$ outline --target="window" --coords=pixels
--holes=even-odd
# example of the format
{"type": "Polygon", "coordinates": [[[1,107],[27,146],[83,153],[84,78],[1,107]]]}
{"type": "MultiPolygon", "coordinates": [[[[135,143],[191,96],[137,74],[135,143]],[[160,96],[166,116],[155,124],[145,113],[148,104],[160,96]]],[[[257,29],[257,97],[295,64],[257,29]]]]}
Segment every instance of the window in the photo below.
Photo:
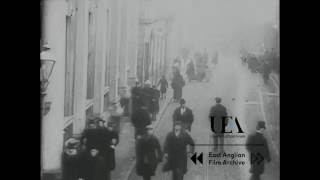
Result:
{"type": "Polygon", "coordinates": [[[107,48],[106,51],[106,55],[105,60],[106,58],[105,69],[105,86],[110,86],[111,76],[111,70],[110,53],[110,43],[111,45],[110,40],[110,21],[109,10],[107,10],[106,15],[106,25],[107,23],[106,32],[106,45],[107,43],[106,48],[107,48]]]}
{"type": "Polygon", "coordinates": [[[90,11],[89,15],[88,32],[88,56],[87,75],[87,99],[93,99],[94,93],[94,85],[95,67],[95,30],[94,17],[92,13],[90,11]]]}
{"type": "Polygon", "coordinates": [[[74,111],[74,88],[75,68],[75,48],[76,44],[75,40],[76,36],[76,31],[75,16],[66,16],[66,51],[65,72],[65,84],[64,105],[64,116],[69,116],[73,115],[74,111]]]}

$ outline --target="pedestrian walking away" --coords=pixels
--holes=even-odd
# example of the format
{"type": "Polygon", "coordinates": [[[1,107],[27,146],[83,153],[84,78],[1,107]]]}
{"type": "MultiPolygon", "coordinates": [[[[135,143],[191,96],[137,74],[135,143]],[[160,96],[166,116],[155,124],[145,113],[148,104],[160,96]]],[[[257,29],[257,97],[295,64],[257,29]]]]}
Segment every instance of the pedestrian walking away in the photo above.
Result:
{"type": "MultiPolygon", "coordinates": [[[[224,135],[222,131],[223,129],[223,122],[224,118],[227,118],[227,112],[226,107],[221,104],[222,99],[220,97],[216,97],[215,100],[216,104],[212,107],[211,107],[209,115],[209,119],[211,122],[214,128],[213,140],[214,144],[214,151],[218,151],[218,146],[220,146],[220,151],[223,152],[224,150],[223,145],[224,147],[224,135]],[[212,116],[213,118],[213,123],[211,120],[212,116]]],[[[227,119],[225,125],[227,126],[227,119]]]]}
{"type": "Polygon", "coordinates": [[[175,110],[173,114],[173,121],[174,123],[179,122],[181,123],[185,131],[186,130],[191,131],[191,127],[194,120],[194,118],[192,110],[185,105],[186,103],[187,102],[183,99],[181,99],[180,102],[180,106],[177,108],[175,110]]]}
{"type": "Polygon", "coordinates": [[[174,102],[179,102],[180,98],[181,100],[182,94],[182,89],[185,85],[185,82],[182,76],[179,71],[175,71],[174,74],[172,81],[171,86],[174,92],[173,93],[173,98],[174,102]]]}
{"type": "Polygon", "coordinates": [[[260,180],[261,173],[262,175],[264,171],[264,165],[266,161],[269,162],[271,161],[268,144],[266,139],[263,134],[263,132],[266,128],[265,123],[264,121],[258,121],[255,133],[249,135],[246,144],[247,149],[250,155],[251,168],[250,169],[251,176],[250,180],[260,180]],[[256,157],[260,157],[258,156],[262,156],[261,160],[256,160],[256,157]]]}
{"type": "Polygon", "coordinates": [[[140,108],[133,113],[132,116],[131,120],[133,125],[135,128],[135,138],[139,138],[144,134],[146,130],[146,126],[150,125],[151,123],[151,118],[149,112],[148,112],[146,107],[141,101],[139,105],[140,108]]]}
{"type": "Polygon", "coordinates": [[[158,87],[160,84],[160,98],[162,99],[166,99],[166,93],[168,86],[168,82],[165,77],[163,74],[157,85],[158,87]]]}
{"type": "Polygon", "coordinates": [[[164,147],[164,155],[165,163],[162,170],[166,173],[167,172],[172,171],[172,180],[183,180],[184,175],[187,171],[187,162],[188,158],[192,153],[193,155],[194,147],[194,142],[190,135],[183,130],[181,123],[177,122],[174,126],[174,130],[173,131],[168,133],[165,140],[164,147]]]}
{"type": "Polygon", "coordinates": [[[142,135],[141,139],[138,140],[136,146],[136,158],[137,156],[136,164],[136,171],[137,175],[142,176],[144,180],[151,180],[151,177],[155,175],[155,173],[158,163],[162,161],[162,153],[159,141],[157,137],[153,135],[153,127],[154,126],[151,125],[147,126],[147,131],[146,133],[142,135]]]}
{"type": "Polygon", "coordinates": [[[153,121],[157,120],[156,119],[156,115],[158,114],[160,106],[159,108],[160,91],[156,88],[156,85],[153,85],[152,88],[153,89],[152,98],[150,110],[152,122],[153,121]]]}

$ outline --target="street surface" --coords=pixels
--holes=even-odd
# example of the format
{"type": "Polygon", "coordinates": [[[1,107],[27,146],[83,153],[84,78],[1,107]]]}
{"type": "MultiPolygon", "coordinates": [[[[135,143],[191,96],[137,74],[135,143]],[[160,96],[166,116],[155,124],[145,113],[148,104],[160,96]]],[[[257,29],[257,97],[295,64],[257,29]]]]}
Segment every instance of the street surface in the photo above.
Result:
{"type": "MultiPolygon", "coordinates": [[[[255,131],[256,121],[265,119],[267,128],[265,134],[268,140],[272,161],[265,166],[265,173],[260,177],[264,180],[279,180],[279,96],[268,96],[263,93],[274,93],[274,88],[264,87],[261,79],[259,75],[250,73],[246,68],[240,64],[240,60],[235,57],[225,57],[221,56],[219,60],[219,64],[214,68],[210,82],[191,82],[186,85],[183,90],[183,97],[186,101],[186,105],[192,109],[194,114],[194,121],[192,128],[191,135],[196,144],[207,144],[209,145],[196,146],[194,151],[199,153],[203,152],[204,158],[204,165],[199,164],[195,165],[189,158],[188,163],[188,171],[185,175],[184,180],[248,180],[250,176],[249,170],[250,166],[249,156],[244,145],[248,134],[255,131]],[[214,97],[218,96],[222,98],[222,104],[226,106],[229,115],[237,117],[241,127],[245,134],[244,138],[239,137],[225,138],[225,144],[239,144],[235,146],[230,145],[224,147],[226,153],[244,153],[246,157],[238,160],[245,161],[245,165],[208,165],[208,154],[213,150],[210,125],[208,117],[209,110],[214,103],[214,97]]],[[[178,107],[178,103],[170,103],[163,116],[155,132],[162,146],[167,133],[172,130],[172,115],[175,108],[178,107]]],[[[156,173],[152,180],[166,180],[162,169],[163,163],[159,163],[156,173]]],[[[135,168],[133,168],[128,178],[130,180],[139,180],[143,178],[136,175],[135,168]]],[[[237,132],[237,129],[232,130],[237,132]]]]}

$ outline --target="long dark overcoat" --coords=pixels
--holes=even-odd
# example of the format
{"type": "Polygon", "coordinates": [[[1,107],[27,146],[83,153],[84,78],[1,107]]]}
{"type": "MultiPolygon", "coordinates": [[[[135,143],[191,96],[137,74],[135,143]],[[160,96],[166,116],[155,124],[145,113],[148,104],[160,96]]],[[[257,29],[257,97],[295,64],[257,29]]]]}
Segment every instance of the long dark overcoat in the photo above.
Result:
{"type": "Polygon", "coordinates": [[[140,87],[136,87],[138,86],[134,87],[131,90],[131,113],[132,113],[137,109],[139,109],[141,104],[142,104],[142,88],[140,87]]]}
{"type": "Polygon", "coordinates": [[[99,152],[100,150],[100,154],[104,159],[107,172],[115,169],[116,162],[115,159],[115,152],[114,148],[111,147],[112,143],[112,139],[116,139],[118,144],[119,138],[118,133],[115,131],[111,131],[106,128],[101,128],[99,129],[98,130],[100,135],[99,136],[99,141],[100,146],[98,148],[99,152]]]}
{"type": "Polygon", "coordinates": [[[146,106],[149,113],[152,113],[152,100],[154,96],[154,92],[153,88],[149,87],[144,87],[142,90],[142,99],[143,105],[145,105],[146,106]]]}
{"type": "Polygon", "coordinates": [[[100,155],[95,156],[97,157],[92,157],[89,152],[83,152],[81,157],[80,170],[80,177],[86,180],[105,180],[107,176],[106,166],[105,163],[104,158],[100,155]]]}
{"type": "Polygon", "coordinates": [[[151,135],[152,136],[145,135],[140,139],[138,140],[136,150],[136,155],[137,159],[136,164],[136,169],[137,175],[142,176],[153,176],[155,175],[155,171],[159,162],[161,161],[162,157],[162,153],[160,145],[158,140],[155,136],[151,135]]]}
{"type": "MultiPolygon", "coordinates": [[[[214,125],[214,129],[217,134],[221,133],[222,131],[222,123],[223,117],[225,117],[227,116],[227,112],[226,108],[222,105],[221,104],[217,104],[210,108],[209,118],[211,122],[212,123],[211,118],[212,117],[214,117],[214,121],[213,123],[215,124],[210,124],[212,125],[210,126],[214,125]]],[[[227,119],[226,121],[226,126],[227,124],[227,119]]]]}
{"type": "Polygon", "coordinates": [[[185,107],[186,109],[184,113],[182,115],[181,112],[181,107],[177,107],[179,108],[176,108],[173,114],[173,120],[174,122],[178,122],[178,121],[182,123],[184,128],[190,130],[191,130],[191,126],[194,120],[194,117],[191,109],[187,107],[185,107]]]}
{"type": "Polygon", "coordinates": [[[80,164],[80,159],[78,154],[74,155],[68,155],[67,153],[63,152],[62,157],[62,180],[78,180],[78,179],[80,176],[80,169],[79,162],[80,164]]]}
{"type": "Polygon", "coordinates": [[[183,78],[179,73],[175,73],[174,77],[173,78],[171,83],[171,87],[172,87],[174,91],[173,98],[176,99],[180,99],[182,96],[182,89],[185,84],[185,82],[183,78]]]}
{"type": "Polygon", "coordinates": [[[262,174],[264,171],[264,163],[267,161],[265,160],[270,161],[271,159],[267,142],[266,138],[260,133],[256,132],[256,133],[249,135],[246,143],[247,145],[247,149],[250,154],[250,161],[253,160],[251,163],[251,165],[250,172],[253,174],[262,174]],[[259,160],[264,159],[261,161],[259,160]],[[253,155],[254,157],[251,156],[253,155]],[[258,157],[261,156],[263,157],[258,157]]]}
{"type": "Polygon", "coordinates": [[[166,93],[166,91],[168,87],[168,81],[165,79],[161,78],[158,83],[157,85],[159,86],[160,84],[160,89],[161,93],[166,93]]]}
{"type": "Polygon", "coordinates": [[[92,149],[97,149],[100,145],[100,141],[99,134],[97,129],[85,129],[83,132],[80,140],[82,145],[85,145],[86,151],[90,151],[92,149]]]}
{"type": "Polygon", "coordinates": [[[174,132],[170,132],[167,136],[165,141],[164,148],[164,153],[168,153],[168,158],[166,162],[163,167],[163,171],[171,171],[175,169],[180,168],[184,174],[187,172],[187,145],[191,145],[191,153],[193,150],[194,142],[190,135],[188,133],[182,132],[181,133],[179,137],[175,136],[174,132]]]}
{"type": "Polygon", "coordinates": [[[159,105],[160,91],[158,89],[154,88],[153,89],[152,100],[151,104],[150,113],[158,113],[159,111],[159,105]]]}
{"type": "Polygon", "coordinates": [[[151,119],[150,115],[147,110],[140,108],[139,109],[135,111],[132,115],[131,121],[135,128],[144,128],[148,125],[151,124],[151,119]]]}

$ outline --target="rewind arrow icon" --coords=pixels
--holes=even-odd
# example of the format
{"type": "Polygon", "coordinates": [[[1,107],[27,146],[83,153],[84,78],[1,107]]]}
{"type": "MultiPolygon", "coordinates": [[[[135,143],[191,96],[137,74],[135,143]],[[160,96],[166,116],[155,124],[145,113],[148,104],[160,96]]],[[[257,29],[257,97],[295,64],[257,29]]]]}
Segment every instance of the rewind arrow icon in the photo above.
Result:
{"type": "Polygon", "coordinates": [[[196,152],[195,154],[194,152],[194,154],[190,159],[194,162],[192,163],[197,164],[197,159],[202,165],[203,163],[203,153],[201,153],[198,157],[196,152]]]}

